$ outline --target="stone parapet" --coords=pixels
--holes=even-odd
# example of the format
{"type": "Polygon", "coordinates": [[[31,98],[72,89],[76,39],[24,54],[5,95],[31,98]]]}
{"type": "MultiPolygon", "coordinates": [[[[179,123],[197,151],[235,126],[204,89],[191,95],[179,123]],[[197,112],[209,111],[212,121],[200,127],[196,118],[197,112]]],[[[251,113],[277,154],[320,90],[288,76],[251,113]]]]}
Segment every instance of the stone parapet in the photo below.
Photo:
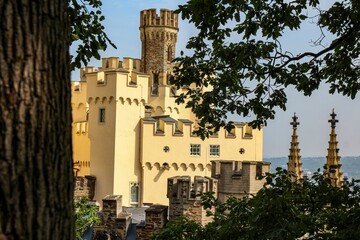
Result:
{"type": "Polygon", "coordinates": [[[100,212],[101,224],[93,227],[93,239],[125,239],[128,231],[128,229],[131,223],[131,214],[122,212],[122,195],[107,195],[103,200],[103,210],[100,212]]]}
{"type": "Polygon", "coordinates": [[[93,200],[95,193],[95,189],[96,177],[92,176],[88,175],[90,176],[80,177],[76,176],[75,178],[74,195],[74,199],[78,199],[83,197],[87,197],[89,200],[93,200]]]}
{"type": "Polygon", "coordinates": [[[153,205],[146,210],[145,211],[146,216],[145,221],[144,221],[137,225],[137,240],[145,240],[150,239],[153,234],[161,229],[166,225],[167,221],[168,212],[168,208],[167,206],[159,205],[153,205]]]}
{"type": "Polygon", "coordinates": [[[221,202],[225,202],[229,196],[242,197],[247,196],[250,194],[256,194],[263,186],[266,180],[259,177],[264,175],[270,171],[270,163],[266,162],[258,161],[243,161],[221,160],[212,161],[212,177],[218,180],[218,198],[221,202]]]}
{"type": "Polygon", "coordinates": [[[207,192],[212,192],[216,197],[217,193],[217,180],[212,178],[195,176],[193,182],[189,176],[176,176],[178,177],[168,178],[168,189],[167,196],[169,199],[169,220],[171,221],[176,219],[181,216],[183,216],[189,219],[205,225],[209,222],[212,221],[212,217],[207,216],[207,211],[213,211],[213,209],[203,209],[201,204],[201,200],[200,195],[207,192]]]}
{"type": "Polygon", "coordinates": [[[157,15],[156,10],[154,7],[153,9],[149,9],[141,11],[140,14],[140,28],[143,27],[147,27],[164,26],[169,27],[178,28],[178,14],[171,10],[165,9],[160,9],[160,15],[157,15]]]}

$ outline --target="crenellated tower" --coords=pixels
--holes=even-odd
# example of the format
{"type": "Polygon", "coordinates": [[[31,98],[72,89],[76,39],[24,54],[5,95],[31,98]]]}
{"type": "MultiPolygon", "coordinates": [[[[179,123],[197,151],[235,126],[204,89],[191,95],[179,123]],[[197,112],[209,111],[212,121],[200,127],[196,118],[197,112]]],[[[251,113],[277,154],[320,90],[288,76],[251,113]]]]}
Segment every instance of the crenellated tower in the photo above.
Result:
{"type": "MultiPolygon", "coordinates": [[[[178,32],[178,14],[173,11],[165,9],[160,9],[160,15],[156,14],[156,9],[147,9],[140,12],[140,35],[142,43],[141,71],[150,74],[150,91],[149,98],[155,98],[162,97],[171,95],[171,88],[169,88],[169,79],[172,74],[173,68],[172,60],[174,59],[178,32]]],[[[150,103],[155,99],[149,99],[150,103]]]]}
{"type": "Polygon", "coordinates": [[[326,159],[325,169],[326,173],[326,177],[330,179],[332,185],[338,187],[342,186],[343,182],[341,168],[340,157],[338,153],[339,153],[338,143],[336,137],[337,135],[335,131],[336,125],[338,121],[335,117],[337,116],[334,112],[334,108],[331,114],[330,113],[331,119],[327,122],[331,123],[331,131],[329,144],[328,153],[326,159]]]}
{"type": "Polygon", "coordinates": [[[201,204],[201,199],[200,195],[204,193],[212,192],[215,197],[217,194],[217,180],[207,177],[195,176],[193,182],[190,176],[176,176],[174,177],[168,178],[167,191],[167,196],[169,199],[169,220],[172,221],[179,217],[184,216],[188,219],[199,223],[205,225],[212,221],[212,216],[207,216],[207,211],[214,211],[214,209],[204,209],[201,204]]]}
{"type": "Polygon", "coordinates": [[[291,141],[290,146],[290,153],[288,157],[288,171],[290,178],[291,181],[296,181],[303,178],[302,164],[301,161],[300,151],[297,132],[297,125],[298,127],[299,123],[297,120],[298,118],[294,112],[294,116],[292,117],[293,121],[290,123],[293,127],[293,132],[291,141]]]}

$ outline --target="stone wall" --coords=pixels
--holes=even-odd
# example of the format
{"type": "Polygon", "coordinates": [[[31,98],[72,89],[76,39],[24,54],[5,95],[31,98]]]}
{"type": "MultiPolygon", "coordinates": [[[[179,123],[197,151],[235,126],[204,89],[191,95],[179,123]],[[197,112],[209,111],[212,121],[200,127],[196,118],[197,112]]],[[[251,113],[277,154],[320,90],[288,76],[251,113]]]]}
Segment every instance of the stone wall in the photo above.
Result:
{"type": "Polygon", "coordinates": [[[212,177],[218,180],[218,198],[221,202],[225,202],[229,196],[242,197],[246,196],[250,194],[256,194],[263,186],[265,182],[265,179],[260,179],[259,176],[264,176],[266,172],[270,172],[270,163],[257,161],[234,161],[221,160],[217,161],[212,161],[212,177]]]}
{"type": "Polygon", "coordinates": [[[122,196],[118,195],[107,195],[103,200],[103,210],[100,212],[101,224],[93,227],[93,239],[125,239],[127,234],[128,229],[131,222],[131,214],[122,212],[122,196]]]}
{"type": "Polygon", "coordinates": [[[159,205],[153,205],[146,210],[145,209],[146,219],[145,217],[145,222],[141,222],[141,223],[137,225],[137,240],[145,240],[150,239],[153,234],[161,229],[166,225],[167,221],[168,212],[168,208],[167,206],[159,205]]]}
{"type": "Polygon", "coordinates": [[[214,209],[204,209],[201,205],[201,200],[199,195],[206,192],[212,192],[216,197],[217,193],[217,180],[206,177],[195,176],[194,180],[193,182],[189,176],[175,177],[168,179],[168,191],[167,196],[169,199],[169,220],[171,221],[176,219],[181,216],[183,216],[189,219],[205,225],[209,222],[212,221],[212,217],[207,216],[207,211],[214,211],[214,209]]]}
{"type": "Polygon", "coordinates": [[[82,197],[86,197],[90,200],[93,200],[95,193],[95,189],[96,177],[92,176],[78,177],[77,175],[75,178],[74,194],[74,198],[75,200],[80,198],[82,197]]]}

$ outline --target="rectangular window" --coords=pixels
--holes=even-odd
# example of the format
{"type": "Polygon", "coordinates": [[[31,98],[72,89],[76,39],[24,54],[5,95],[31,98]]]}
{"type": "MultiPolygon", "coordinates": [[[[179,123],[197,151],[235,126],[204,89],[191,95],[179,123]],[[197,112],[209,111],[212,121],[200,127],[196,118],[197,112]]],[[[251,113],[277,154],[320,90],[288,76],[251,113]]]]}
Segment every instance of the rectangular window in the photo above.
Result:
{"type": "Polygon", "coordinates": [[[262,164],[261,163],[257,163],[256,166],[256,179],[259,179],[262,175],[262,164]]]}
{"type": "Polygon", "coordinates": [[[220,145],[210,145],[210,153],[209,151],[210,157],[219,157],[220,155],[220,145]]]}
{"type": "Polygon", "coordinates": [[[190,147],[190,155],[193,156],[200,156],[201,150],[201,145],[199,144],[191,144],[190,147]]]}
{"type": "Polygon", "coordinates": [[[104,108],[100,108],[99,111],[99,123],[105,123],[105,109],[104,108]]]}

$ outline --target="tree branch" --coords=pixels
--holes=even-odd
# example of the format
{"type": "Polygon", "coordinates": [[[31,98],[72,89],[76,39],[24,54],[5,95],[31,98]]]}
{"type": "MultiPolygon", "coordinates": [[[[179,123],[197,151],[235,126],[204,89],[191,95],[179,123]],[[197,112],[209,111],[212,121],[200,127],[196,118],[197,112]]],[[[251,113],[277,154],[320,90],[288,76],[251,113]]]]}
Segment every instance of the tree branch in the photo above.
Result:
{"type": "Polygon", "coordinates": [[[312,56],[314,60],[316,58],[317,58],[325,53],[326,53],[334,49],[350,36],[355,32],[355,31],[360,29],[360,24],[357,24],[348,31],[348,32],[332,42],[329,47],[326,48],[317,53],[309,52],[305,52],[295,57],[290,58],[286,61],[280,66],[276,69],[280,69],[284,67],[293,61],[297,61],[300,60],[305,57],[312,56]]]}

